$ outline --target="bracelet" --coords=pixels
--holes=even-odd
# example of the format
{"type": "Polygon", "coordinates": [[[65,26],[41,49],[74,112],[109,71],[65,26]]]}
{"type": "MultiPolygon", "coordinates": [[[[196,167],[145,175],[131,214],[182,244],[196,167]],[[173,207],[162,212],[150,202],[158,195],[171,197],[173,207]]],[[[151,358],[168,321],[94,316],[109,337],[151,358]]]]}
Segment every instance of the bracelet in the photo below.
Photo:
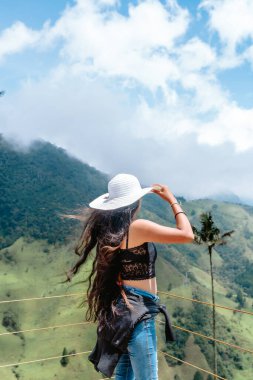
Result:
{"type": "Polygon", "coordinates": [[[176,202],[172,204],[170,204],[171,206],[175,204],[179,204],[180,203],[176,202]]]}
{"type": "Polygon", "coordinates": [[[186,216],[186,213],[182,211],[179,212],[174,215],[176,218],[176,215],[180,213],[184,213],[186,216]]]}

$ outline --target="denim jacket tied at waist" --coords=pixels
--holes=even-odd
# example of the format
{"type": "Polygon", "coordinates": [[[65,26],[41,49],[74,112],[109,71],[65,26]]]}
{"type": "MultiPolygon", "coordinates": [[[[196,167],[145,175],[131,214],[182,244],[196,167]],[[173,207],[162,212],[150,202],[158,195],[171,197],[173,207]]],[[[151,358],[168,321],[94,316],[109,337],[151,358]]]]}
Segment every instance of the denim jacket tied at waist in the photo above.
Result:
{"type": "Polygon", "coordinates": [[[161,311],[165,317],[165,332],[166,342],[172,341],[176,340],[170,321],[170,318],[166,306],[144,295],[134,293],[127,289],[125,291],[130,304],[133,306],[133,310],[127,306],[124,299],[120,296],[118,298],[115,305],[117,310],[120,313],[115,315],[111,314],[111,324],[102,329],[99,324],[97,328],[97,340],[96,344],[88,358],[94,365],[95,369],[108,377],[112,376],[115,368],[122,353],[127,351],[128,342],[131,334],[137,324],[142,321],[153,317],[161,311]]]}

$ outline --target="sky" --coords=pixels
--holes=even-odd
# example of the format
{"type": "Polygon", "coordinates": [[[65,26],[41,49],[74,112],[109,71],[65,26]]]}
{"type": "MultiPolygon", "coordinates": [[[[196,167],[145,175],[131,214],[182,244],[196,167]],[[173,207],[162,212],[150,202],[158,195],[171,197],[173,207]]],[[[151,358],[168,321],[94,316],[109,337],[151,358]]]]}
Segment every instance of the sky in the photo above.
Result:
{"type": "Polygon", "coordinates": [[[5,93],[0,99],[0,132],[18,147],[26,150],[34,140],[45,140],[65,149],[71,155],[107,174],[111,177],[121,172],[135,174],[143,185],[148,186],[157,183],[168,185],[174,194],[181,195],[188,199],[211,197],[218,193],[235,194],[242,199],[253,200],[253,47],[253,0],[125,0],[0,0],[0,87],[5,93]]]}

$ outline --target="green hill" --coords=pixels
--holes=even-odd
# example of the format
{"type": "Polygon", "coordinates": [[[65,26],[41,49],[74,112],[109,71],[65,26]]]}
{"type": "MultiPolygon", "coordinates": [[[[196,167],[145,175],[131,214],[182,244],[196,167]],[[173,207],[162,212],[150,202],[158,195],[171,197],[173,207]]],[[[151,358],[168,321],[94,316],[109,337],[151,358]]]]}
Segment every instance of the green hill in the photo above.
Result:
{"type": "Polygon", "coordinates": [[[41,141],[34,142],[29,151],[16,151],[0,134],[0,213],[1,217],[0,224],[0,248],[10,245],[18,238],[22,236],[28,236],[38,239],[46,239],[49,243],[60,242],[64,243],[71,230],[71,223],[66,224],[58,217],[58,213],[64,212],[69,209],[87,205],[91,200],[107,189],[107,176],[94,168],[68,155],[64,149],[56,147],[52,144],[41,141]]]}
{"type": "MultiPolygon", "coordinates": [[[[65,278],[65,272],[77,260],[73,250],[76,236],[81,232],[82,224],[59,218],[58,212],[69,212],[87,203],[106,190],[107,179],[106,175],[68,155],[64,150],[45,142],[36,142],[28,152],[15,151],[1,136],[0,143],[0,209],[1,217],[0,224],[1,246],[0,254],[1,278],[0,299],[4,301],[23,298],[40,297],[45,299],[12,303],[0,303],[1,321],[0,334],[13,331],[84,322],[85,309],[78,308],[88,284],[78,283],[87,278],[92,264],[91,260],[74,278],[71,284],[60,284],[65,278]],[[47,299],[46,296],[80,293],[76,296],[47,299]]],[[[253,247],[253,207],[225,202],[208,200],[187,201],[181,197],[182,206],[194,226],[199,227],[199,216],[204,211],[211,211],[216,225],[223,231],[234,229],[234,233],[227,246],[219,246],[214,253],[216,303],[238,309],[243,301],[243,309],[253,311],[252,287],[253,247]]],[[[159,290],[191,298],[196,297],[202,300],[211,301],[208,253],[201,247],[194,244],[157,244],[158,254],[156,273],[159,290]]],[[[0,336],[1,358],[0,364],[11,363],[61,355],[65,346],[68,352],[93,350],[96,326],[88,324],[0,336]]],[[[0,379],[46,380],[51,379],[99,379],[103,377],[95,371],[85,355],[71,357],[67,366],[63,367],[58,359],[15,367],[0,368],[0,379]]],[[[164,324],[157,320],[158,348],[212,372],[212,348],[210,341],[176,329],[177,342],[167,346],[164,340],[164,324]]],[[[174,325],[211,336],[211,307],[171,297],[160,292],[161,301],[166,304],[174,325]]],[[[217,308],[217,338],[248,349],[253,345],[253,316],[217,308]]],[[[253,356],[218,343],[218,367],[220,375],[229,379],[251,380],[253,356]]],[[[143,198],[141,216],[168,226],[175,226],[175,219],[170,208],[154,194],[149,194],[143,198]]],[[[159,379],[174,379],[175,374],[182,380],[192,380],[196,370],[173,360],[159,353],[159,379]]],[[[163,320],[160,314],[156,319],[163,320]]]]}

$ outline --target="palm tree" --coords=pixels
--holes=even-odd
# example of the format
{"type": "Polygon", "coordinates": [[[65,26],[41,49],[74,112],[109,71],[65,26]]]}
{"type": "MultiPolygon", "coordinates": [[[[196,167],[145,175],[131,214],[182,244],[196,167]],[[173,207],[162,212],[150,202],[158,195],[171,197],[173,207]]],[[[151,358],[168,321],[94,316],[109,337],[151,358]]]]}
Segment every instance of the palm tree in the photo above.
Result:
{"type": "MultiPolygon", "coordinates": [[[[215,246],[219,245],[223,245],[227,244],[226,237],[230,237],[234,230],[226,232],[221,235],[219,229],[215,225],[212,217],[211,212],[205,212],[200,215],[201,229],[199,230],[194,226],[192,226],[193,231],[195,236],[194,241],[199,245],[203,244],[207,246],[209,255],[210,263],[211,284],[212,296],[213,311],[212,315],[213,323],[213,338],[216,339],[216,326],[215,303],[214,284],[213,271],[212,252],[215,246]]],[[[217,374],[217,363],[216,346],[216,342],[214,339],[213,344],[213,356],[214,374],[217,374]]]]}

